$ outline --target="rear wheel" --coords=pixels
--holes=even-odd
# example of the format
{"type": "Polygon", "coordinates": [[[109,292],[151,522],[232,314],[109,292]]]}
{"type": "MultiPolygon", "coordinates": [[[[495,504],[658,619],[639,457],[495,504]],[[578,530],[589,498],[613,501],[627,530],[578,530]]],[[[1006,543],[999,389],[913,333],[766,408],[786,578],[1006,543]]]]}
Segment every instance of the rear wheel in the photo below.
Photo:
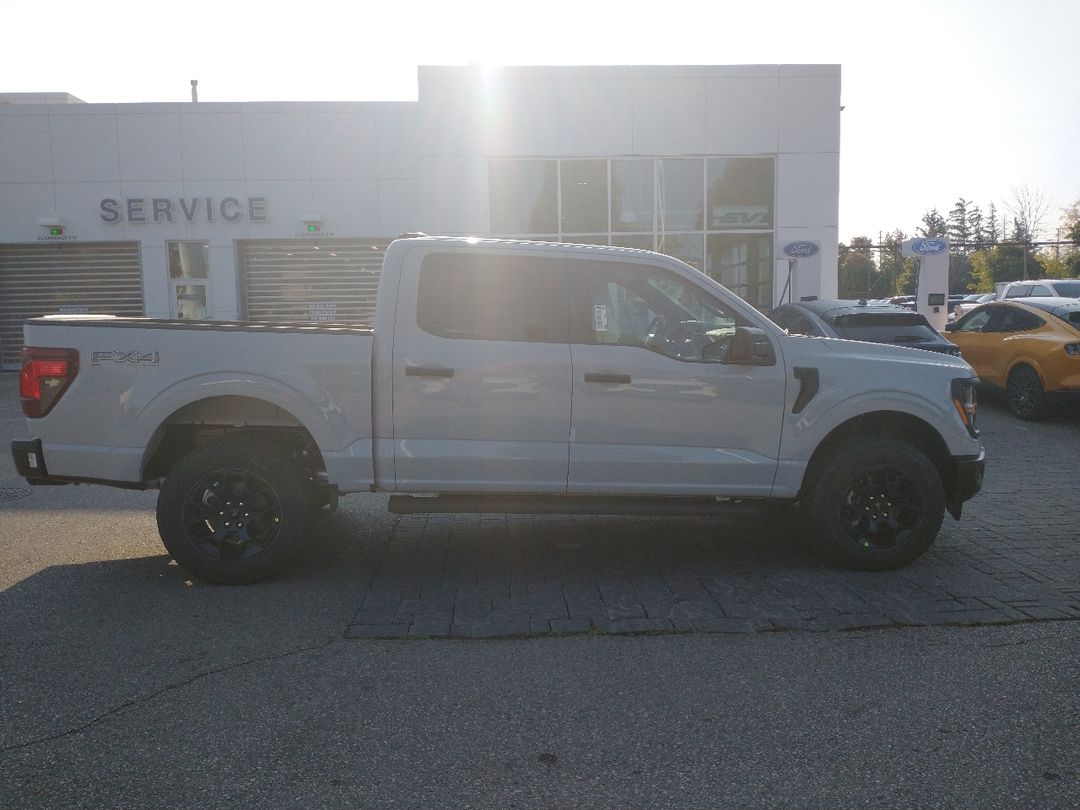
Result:
{"type": "Polygon", "coordinates": [[[1008,406],[1014,415],[1025,421],[1038,421],[1045,418],[1047,410],[1044,390],[1040,379],[1036,371],[1029,366],[1023,365],[1014,369],[1009,376],[1006,389],[1008,406]]]}
{"type": "Polygon", "coordinates": [[[856,438],[839,445],[818,461],[808,475],[808,483],[800,499],[813,543],[829,559],[846,567],[859,570],[887,570],[902,567],[923,554],[934,543],[946,510],[944,488],[936,468],[922,452],[903,441],[885,438],[856,438]]]}
{"type": "Polygon", "coordinates": [[[157,522],[164,545],[172,557],[193,575],[210,582],[245,584],[262,580],[282,570],[294,558],[313,519],[316,505],[312,486],[288,454],[268,442],[237,437],[191,451],[174,467],[160,490],[157,507],[157,522]]]}

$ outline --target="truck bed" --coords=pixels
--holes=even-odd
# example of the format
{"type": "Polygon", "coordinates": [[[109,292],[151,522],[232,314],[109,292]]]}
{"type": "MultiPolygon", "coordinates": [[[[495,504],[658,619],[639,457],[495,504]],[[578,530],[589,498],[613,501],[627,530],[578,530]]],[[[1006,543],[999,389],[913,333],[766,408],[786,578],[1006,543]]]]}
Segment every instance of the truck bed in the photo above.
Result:
{"type": "Polygon", "coordinates": [[[147,479],[147,466],[169,430],[179,425],[263,426],[304,429],[322,452],[328,478],[346,491],[367,489],[373,482],[371,400],[372,327],[365,325],[321,325],[297,323],[198,322],[103,316],[49,316],[29,320],[24,327],[26,345],[78,349],[79,370],[70,387],[43,421],[48,423],[43,451],[51,466],[69,478],[132,483],[147,479]]]}

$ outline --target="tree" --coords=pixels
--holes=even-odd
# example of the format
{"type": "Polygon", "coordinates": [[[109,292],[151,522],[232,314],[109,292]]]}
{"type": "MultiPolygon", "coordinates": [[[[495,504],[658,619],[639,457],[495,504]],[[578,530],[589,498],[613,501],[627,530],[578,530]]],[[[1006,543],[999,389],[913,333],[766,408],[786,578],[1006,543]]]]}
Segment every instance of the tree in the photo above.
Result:
{"type": "Polygon", "coordinates": [[[1007,209],[1017,226],[1017,231],[1024,236],[1023,241],[1030,241],[1038,239],[1050,207],[1049,199],[1044,191],[1030,189],[1026,184],[1011,189],[1011,195],[1005,204],[1007,209]]]}
{"type": "Polygon", "coordinates": [[[1068,240],[1080,246],[1080,200],[1078,200],[1071,205],[1063,209],[1062,208],[1061,229],[1063,237],[1068,240]]]}
{"type": "Polygon", "coordinates": [[[966,245],[970,240],[969,214],[967,201],[961,197],[957,201],[950,212],[947,224],[947,235],[955,252],[964,253],[968,251],[966,245]]]}
{"type": "Polygon", "coordinates": [[[970,241],[976,245],[976,249],[981,249],[986,246],[988,239],[985,229],[982,211],[980,207],[976,205],[968,211],[968,228],[970,241]]]}
{"type": "Polygon", "coordinates": [[[854,237],[849,246],[841,243],[839,247],[838,294],[841,299],[869,297],[870,290],[876,281],[877,269],[873,257],[873,241],[868,237],[854,237]]]}
{"type": "Polygon", "coordinates": [[[948,227],[944,218],[935,207],[926,213],[922,218],[923,226],[918,229],[918,235],[925,238],[939,238],[947,236],[948,227]]]}
{"type": "MultiPolygon", "coordinates": [[[[1024,255],[1027,251],[1026,245],[1016,244],[996,246],[988,250],[977,251],[970,256],[972,267],[972,278],[977,292],[994,292],[997,284],[1024,279],[1024,255]]],[[[1028,278],[1037,278],[1046,275],[1046,269],[1039,256],[1028,253],[1027,260],[1028,278]]]]}
{"type": "Polygon", "coordinates": [[[988,208],[987,218],[989,222],[989,226],[986,230],[986,236],[988,244],[995,245],[1000,241],[1001,233],[998,228],[997,210],[995,204],[991,201],[988,208]]]}

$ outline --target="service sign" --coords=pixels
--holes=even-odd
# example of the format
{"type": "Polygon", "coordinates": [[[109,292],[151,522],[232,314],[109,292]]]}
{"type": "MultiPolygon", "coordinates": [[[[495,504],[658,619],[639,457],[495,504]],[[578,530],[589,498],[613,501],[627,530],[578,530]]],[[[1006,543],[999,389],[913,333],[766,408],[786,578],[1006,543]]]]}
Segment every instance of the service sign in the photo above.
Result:
{"type": "Polygon", "coordinates": [[[819,251],[819,247],[817,243],[808,241],[797,241],[788,243],[783,246],[783,254],[791,258],[807,258],[816,255],[819,251]]]}
{"type": "Polygon", "coordinates": [[[945,240],[933,238],[921,238],[913,241],[911,245],[911,249],[913,253],[921,255],[935,255],[945,252],[948,248],[948,244],[945,240]]]}

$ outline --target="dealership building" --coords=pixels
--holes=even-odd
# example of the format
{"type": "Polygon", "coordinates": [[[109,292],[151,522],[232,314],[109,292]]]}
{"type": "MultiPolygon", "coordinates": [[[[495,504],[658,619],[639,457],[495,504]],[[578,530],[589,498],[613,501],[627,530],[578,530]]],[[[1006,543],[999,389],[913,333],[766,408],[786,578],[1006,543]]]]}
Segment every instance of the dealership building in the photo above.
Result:
{"type": "Polygon", "coordinates": [[[54,312],[229,320],[369,322],[383,253],[393,237],[409,232],[603,244],[662,251],[696,266],[763,310],[792,297],[836,294],[840,102],[840,68],[834,64],[671,67],[420,67],[416,102],[332,102],[87,104],[65,94],[0,94],[0,365],[17,368],[23,319],[54,312]]]}

